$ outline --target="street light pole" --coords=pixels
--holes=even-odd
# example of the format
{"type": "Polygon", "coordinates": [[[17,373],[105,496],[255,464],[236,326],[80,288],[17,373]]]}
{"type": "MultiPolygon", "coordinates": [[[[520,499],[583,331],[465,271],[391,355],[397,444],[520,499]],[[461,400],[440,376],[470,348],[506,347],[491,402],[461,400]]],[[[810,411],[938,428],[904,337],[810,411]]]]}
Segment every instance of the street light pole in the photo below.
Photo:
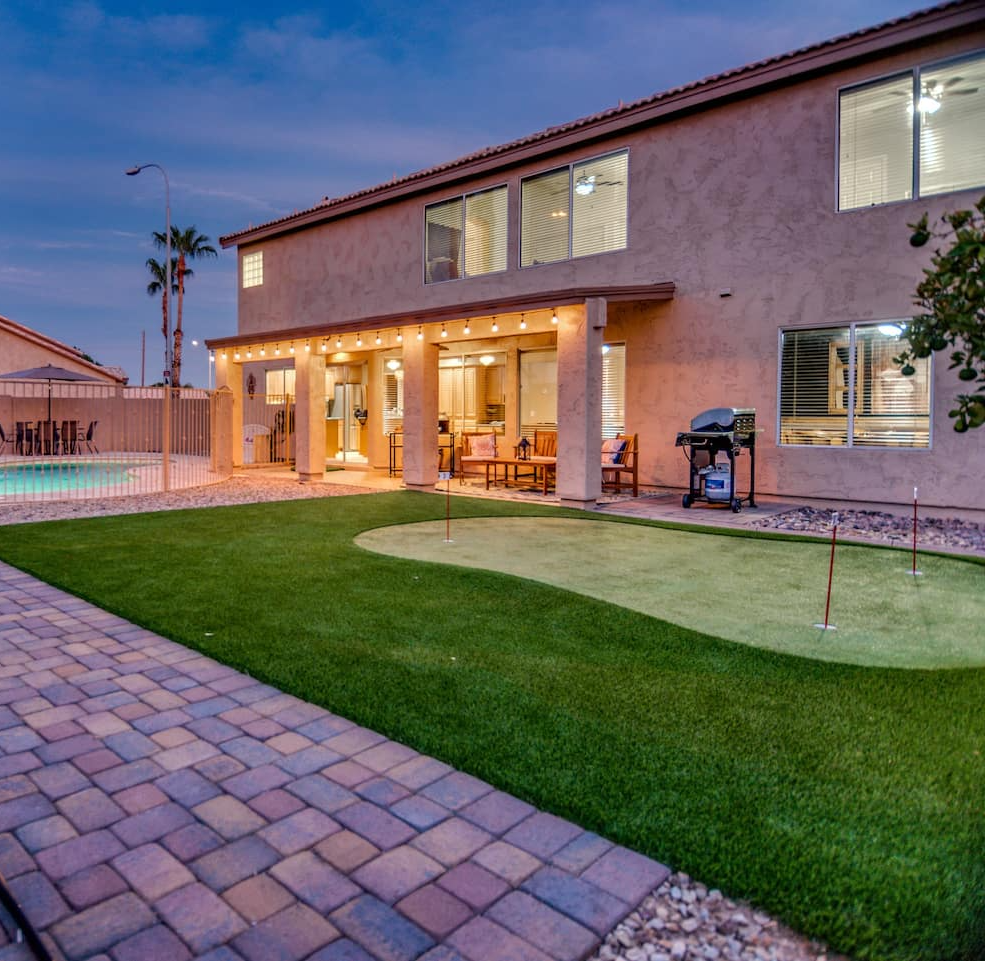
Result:
{"type": "Polygon", "coordinates": [[[172,291],[171,262],[170,196],[168,175],[164,168],[155,162],[134,166],[126,171],[127,176],[135,176],[146,168],[157,168],[164,178],[166,206],[166,221],[165,244],[166,252],[165,275],[165,293],[166,303],[164,336],[165,342],[164,399],[163,410],[162,441],[163,462],[162,469],[162,488],[165,493],[170,489],[171,406],[171,382],[173,370],[173,359],[171,337],[171,309],[172,291]]]}

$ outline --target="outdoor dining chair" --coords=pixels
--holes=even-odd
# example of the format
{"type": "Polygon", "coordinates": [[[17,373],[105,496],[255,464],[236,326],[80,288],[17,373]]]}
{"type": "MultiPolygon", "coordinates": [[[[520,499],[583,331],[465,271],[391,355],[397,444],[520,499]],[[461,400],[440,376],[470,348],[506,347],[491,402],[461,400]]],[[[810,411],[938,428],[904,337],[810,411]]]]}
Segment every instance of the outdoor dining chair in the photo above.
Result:
{"type": "Polygon", "coordinates": [[[95,445],[94,438],[95,429],[98,423],[98,419],[90,422],[87,429],[84,432],[80,424],[78,430],[76,437],[76,442],[77,452],[81,452],[81,446],[84,442],[90,453],[99,453],[98,447],[95,445]]]}
{"type": "Polygon", "coordinates": [[[15,449],[18,454],[23,455],[36,453],[34,449],[36,437],[35,430],[31,422],[17,421],[15,424],[15,449]]]}
{"type": "Polygon", "coordinates": [[[14,440],[6,435],[3,429],[2,425],[0,425],[0,454],[9,446],[14,447],[14,440]]]}

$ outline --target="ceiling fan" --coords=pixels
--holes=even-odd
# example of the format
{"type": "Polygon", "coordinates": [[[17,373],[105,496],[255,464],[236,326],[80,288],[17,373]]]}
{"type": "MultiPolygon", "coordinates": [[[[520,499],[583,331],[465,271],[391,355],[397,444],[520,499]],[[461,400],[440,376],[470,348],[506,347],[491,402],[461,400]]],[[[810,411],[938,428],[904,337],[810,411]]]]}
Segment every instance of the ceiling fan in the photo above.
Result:
{"type": "MultiPolygon", "coordinates": [[[[960,84],[965,83],[965,77],[957,76],[943,81],[931,79],[921,82],[921,92],[915,108],[922,114],[931,114],[939,110],[945,100],[955,95],[966,95],[978,93],[979,87],[968,87],[958,88],[960,84]]],[[[909,98],[913,97],[911,92],[893,91],[894,95],[909,98]]]]}
{"type": "Polygon", "coordinates": [[[575,182],[574,187],[575,193],[582,196],[586,196],[592,194],[598,186],[612,186],[621,185],[623,181],[608,181],[598,180],[596,175],[580,175],[575,182]]]}

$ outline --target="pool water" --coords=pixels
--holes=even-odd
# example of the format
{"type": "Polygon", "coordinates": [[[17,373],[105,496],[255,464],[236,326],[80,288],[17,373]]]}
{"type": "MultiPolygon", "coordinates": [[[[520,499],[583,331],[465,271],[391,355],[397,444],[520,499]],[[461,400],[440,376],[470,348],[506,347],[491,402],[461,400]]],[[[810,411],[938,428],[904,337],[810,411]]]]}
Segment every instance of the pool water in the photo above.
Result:
{"type": "Polygon", "coordinates": [[[135,468],[149,466],[149,462],[99,461],[78,462],[41,462],[0,466],[0,496],[12,494],[62,492],[125,484],[133,479],[130,471],[135,468]]]}

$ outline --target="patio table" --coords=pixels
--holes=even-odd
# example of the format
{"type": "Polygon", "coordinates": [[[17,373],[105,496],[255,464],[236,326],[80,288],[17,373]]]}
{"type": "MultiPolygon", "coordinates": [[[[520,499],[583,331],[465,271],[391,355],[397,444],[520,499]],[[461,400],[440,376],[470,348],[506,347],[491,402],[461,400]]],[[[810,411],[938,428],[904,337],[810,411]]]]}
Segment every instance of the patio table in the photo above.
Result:
{"type": "Polygon", "coordinates": [[[519,480],[518,471],[519,467],[532,467],[534,471],[534,483],[536,484],[539,470],[541,481],[542,492],[546,495],[548,491],[550,477],[553,473],[556,484],[556,458],[531,456],[527,458],[509,457],[501,457],[491,458],[481,462],[485,467],[486,490],[490,489],[490,484],[495,485],[499,483],[498,473],[499,465],[503,466],[503,486],[509,486],[509,468],[514,467],[514,483],[519,480]],[[489,476],[492,468],[492,477],[489,476]]]}

